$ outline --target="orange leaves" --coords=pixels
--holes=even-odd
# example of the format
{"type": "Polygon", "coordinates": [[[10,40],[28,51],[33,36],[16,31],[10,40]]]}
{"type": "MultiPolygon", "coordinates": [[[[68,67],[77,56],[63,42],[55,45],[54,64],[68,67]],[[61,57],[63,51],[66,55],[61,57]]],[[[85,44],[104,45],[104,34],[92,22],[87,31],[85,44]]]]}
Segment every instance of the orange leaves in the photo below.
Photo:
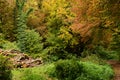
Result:
{"type": "MultiPolygon", "coordinates": [[[[99,37],[99,40],[101,39],[104,43],[104,41],[109,41],[107,40],[111,38],[106,39],[102,39],[107,35],[102,35],[102,37],[99,36],[99,32],[100,34],[99,30],[101,27],[105,27],[103,28],[107,27],[109,29],[113,23],[113,22],[109,20],[109,15],[107,15],[107,13],[108,9],[106,4],[109,2],[105,0],[73,0],[72,4],[71,2],[72,6],[72,10],[76,15],[74,21],[75,22],[71,25],[70,29],[71,28],[73,32],[80,34],[81,38],[82,36],[81,41],[85,43],[86,42],[90,40],[92,38],[93,41],[94,39],[99,37]],[[95,34],[97,35],[92,35],[95,34]]],[[[102,29],[103,33],[107,30],[102,29]]],[[[111,33],[110,36],[108,37],[111,37],[111,33]]],[[[94,40],[97,41],[98,41],[98,40],[94,40]]]]}
{"type": "Polygon", "coordinates": [[[75,33],[80,34],[81,38],[82,43],[83,42],[87,42],[92,35],[93,37],[92,33],[93,29],[99,24],[95,23],[97,24],[89,23],[80,23],[76,24],[73,24],[71,27],[72,31],[75,33]]]}

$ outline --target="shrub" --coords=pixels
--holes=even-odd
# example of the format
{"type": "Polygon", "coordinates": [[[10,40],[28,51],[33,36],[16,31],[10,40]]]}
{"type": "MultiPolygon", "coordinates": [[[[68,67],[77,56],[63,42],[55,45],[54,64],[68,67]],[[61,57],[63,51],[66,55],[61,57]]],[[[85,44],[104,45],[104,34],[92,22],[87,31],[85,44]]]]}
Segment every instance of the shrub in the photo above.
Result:
{"type": "Polygon", "coordinates": [[[100,58],[105,59],[117,59],[118,57],[118,55],[116,51],[109,51],[105,49],[105,48],[101,46],[96,46],[98,47],[94,47],[96,48],[92,51],[100,57],[100,58]]]}
{"type": "Polygon", "coordinates": [[[7,58],[1,55],[0,56],[0,80],[12,80],[11,77],[12,77],[11,72],[11,65],[7,58]]]}
{"type": "Polygon", "coordinates": [[[43,77],[39,74],[34,73],[29,69],[27,70],[24,71],[24,72],[21,80],[47,80],[43,78],[45,77],[43,77]]]}
{"type": "Polygon", "coordinates": [[[75,80],[80,74],[81,76],[82,69],[83,67],[78,64],[78,62],[71,60],[61,60],[59,61],[55,64],[56,68],[56,75],[59,80],[75,80]]]}
{"type": "Polygon", "coordinates": [[[19,35],[18,40],[18,46],[21,50],[21,51],[29,53],[38,53],[42,50],[43,46],[42,43],[40,43],[42,39],[39,35],[38,33],[33,30],[26,30],[26,31],[21,33],[21,35],[19,35]]]}
{"type": "Polygon", "coordinates": [[[114,74],[113,75],[113,71],[109,66],[105,65],[107,66],[100,65],[97,65],[89,62],[80,62],[80,66],[81,64],[83,66],[82,73],[76,80],[108,80],[112,79],[114,74]]]}
{"type": "Polygon", "coordinates": [[[55,65],[55,68],[56,76],[58,79],[59,80],[109,80],[113,78],[113,71],[109,66],[105,66],[99,65],[93,63],[87,62],[81,62],[70,60],[62,60],[58,61],[55,65]]]}
{"type": "Polygon", "coordinates": [[[0,35],[0,48],[4,47],[3,46],[4,38],[4,36],[1,32],[0,35]]]}
{"type": "Polygon", "coordinates": [[[12,49],[19,50],[19,48],[18,48],[16,43],[15,42],[5,41],[5,43],[3,45],[3,49],[6,49],[4,50],[8,49],[12,49]]]}
{"type": "Polygon", "coordinates": [[[65,34],[65,36],[63,32],[62,34],[60,31],[57,33],[61,33],[59,35],[57,34],[49,33],[46,40],[45,44],[46,48],[44,50],[45,53],[49,55],[50,55],[50,59],[54,61],[56,61],[60,59],[70,59],[74,57],[76,57],[77,53],[78,51],[79,53],[79,50],[75,50],[75,47],[77,43],[72,42],[74,41],[77,42],[77,40],[73,40],[74,37],[71,35],[70,34],[70,33],[66,31],[65,33],[68,33],[66,34],[68,35],[65,34]],[[68,37],[70,38],[67,38],[68,37]]]}
{"type": "Polygon", "coordinates": [[[5,49],[14,49],[19,50],[16,43],[14,42],[12,42],[5,40],[3,34],[0,34],[0,48],[5,49]]]}
{"type": "Polygon", "coordinates": [[[13,79],[18,80],[20,79],[18,78],[21,77],[23,78],[19,80],[111,80],[112,80],[113,76],[113,71],[110,67],[106,65],[106,66],[94,64],[89,62],[82,62],[71,60],[62,60],[55,62],[55,63],[42,65],[39,67],[30,68],[28,69],[14,70],[13,74],[13,79]],[[23,75],[20,75],[21,74],[23,75]]]}
{"type": "Polygon", "coordinates": [[[103,64],[104,63],[101,58],[100,58],[95,54],[91,54],[91,55],[84,57],[86,58],[81,58],[80,60],[84,62],[87,62],[85,61],[90,62],[97,64],[103,64]]]}
{"type": "Polygon", "coordinates": [[[13,75],[13,80],[57,80],[59,79],[56,79],[55,74],[55,67],[53,63],[51,64],[47,64],[36,67],[30,68],[16,69],[15,69],[12,71],[13,75]]]}

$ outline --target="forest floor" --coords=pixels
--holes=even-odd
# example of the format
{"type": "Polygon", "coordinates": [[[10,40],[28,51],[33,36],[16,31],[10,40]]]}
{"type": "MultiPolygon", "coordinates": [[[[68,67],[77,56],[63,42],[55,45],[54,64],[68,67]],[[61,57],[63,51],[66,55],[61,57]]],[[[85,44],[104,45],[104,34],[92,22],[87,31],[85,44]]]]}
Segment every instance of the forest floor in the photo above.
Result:
{"type": "Polygon", "coordinates": [[[120,80],[120,62],[112,60],[107,62],[111,65],[112,65],[113,69],[115,73],[114,80],[120,80]]]}

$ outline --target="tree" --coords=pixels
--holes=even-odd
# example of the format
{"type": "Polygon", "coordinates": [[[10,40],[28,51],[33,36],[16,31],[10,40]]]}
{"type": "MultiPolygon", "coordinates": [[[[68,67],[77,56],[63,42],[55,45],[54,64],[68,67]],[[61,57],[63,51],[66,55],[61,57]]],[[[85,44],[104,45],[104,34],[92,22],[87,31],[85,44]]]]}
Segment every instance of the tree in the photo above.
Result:
{"type": "Polygon", "coordinates": [[[43,48],[43,44],[41,43],[42,39],[42,37],[40,37],[39,33],[35,32],[35,30],[25,30],[25,31],[20,34],[22,35],[19,35],[18,45],[22,52],[31,53],[40,53],[40,52],[43,48]]]}
{"type": "Polygon", "coordinates": [[[16,0],[16,4],[17,16],[16,20],[17,24],[17,41],[18,45],[22,52],[33,53],[39,53],[40,52],[42,48],[42,44],[40,44],[40,40],[42,40],[39,35],[38,33],[33,30],[28,30],[27,28],[26,21],[28,17],[29,13],[30,14],[32,10],[31,8],[26,12],[23,11],[26,0],[21,0],[23,1],[16,0]]]}
{"type": "Polygon", "coordinates": [[[20,33],[21,35],[21,32],[25,32],[23,31],[27,29],[26,21],[29,14],[31,13],[32,9],[31,7],[27,12],[25,12],[23,11],[26,0],[23,0],[19,1],[21,0],[16,0],[16,23],[18,35],[18,37],[20,33]]]}
{"type": "Polygon", "coordinates": [[[14,17],[13,12],[14,6],[9,4],[7,1],[8,0],[0,0],[0,24],[1,24],[0,28],[0,32],[4,34],[6,39],[13,41],[15,39],[14,34],[14,28],[15,30],[14,23],[14,17]]]}
{"type": "Polygon", "coordinates": [[[74,22],[71,27],[72,31],[76,33],[81,35],[81,39],[80,40],[83,44],[84,42],[85,48],[90,49],[94,48],[94,46],[99,45],[99,44],[106,48],[108,48],[107,44],[108,45],[109,45],[111,41],[112,36],[112,32],[111,28],[112,29],[114,25],[114,21],[111,18],[111,14],[112,10],[111,12],[110,7],[111,6],[113,5],[110,5],[108,0],[83,0],[85,1],[81,0],[73,0],[71,4],[72,4],[72,10],[76,15],[75,20],[74,18],[74,22]]]}
{"type": "Polygon", "coordinates": [[[79,39],[77,39],[75,35],[77,34],[72,33],[72,30],[71,32],[70,27],[72,23],[75,16],[74,13],[71,12],[71,5],[69,1],[65,0],[57,0],[59,1],[54,0],[50,1],[52,0],[43,0],[41,9],[46,15],[46,19],[45,19],[47,30],[48,28],[48,34],[46,35],[46,39],[45,46],[47,47],[44,47],[48,50],[48,54],[55,55],[59,57],[60,58],[67,58],[68,53],[76,53],[80,51],[75,50],[75,49],[76,44],[78,48],[78,46],[77,42],[78,44],[79,39]]]}

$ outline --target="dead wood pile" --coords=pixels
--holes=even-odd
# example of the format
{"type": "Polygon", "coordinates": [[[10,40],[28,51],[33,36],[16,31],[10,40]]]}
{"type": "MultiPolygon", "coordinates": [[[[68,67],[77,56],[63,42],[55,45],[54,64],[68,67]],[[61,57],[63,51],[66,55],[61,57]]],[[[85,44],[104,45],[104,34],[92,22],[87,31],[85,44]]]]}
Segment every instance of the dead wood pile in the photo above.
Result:
{"type": "Polygon", "coordinates": [[[13,64],[14,67],[17,68],[24,68],[37,66],[43,63],[41,58],[35,59],[31,58],[31,57],[24,53],[19,52],[21,51],[15,50],[6,50],[0,49],[0,54],[4,55],[2,56],[7,56],[9,60],[11,60],[13,64]]]}

